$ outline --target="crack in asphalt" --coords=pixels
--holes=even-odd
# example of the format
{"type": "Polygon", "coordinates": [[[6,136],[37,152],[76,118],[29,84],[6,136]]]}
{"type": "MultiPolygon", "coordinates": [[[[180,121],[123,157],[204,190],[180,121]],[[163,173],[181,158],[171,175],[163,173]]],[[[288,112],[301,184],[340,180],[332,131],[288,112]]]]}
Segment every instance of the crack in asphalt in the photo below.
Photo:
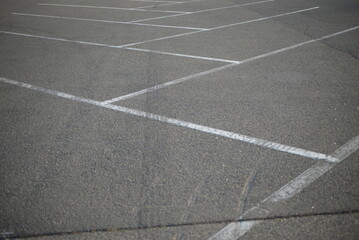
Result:
{"type": "Polygon", "coordinates": [[[203,225],[218,224],[226,224],[238,222],[261,221],[284,219],[302,218],[306,217],[329,216],[355,214],[359,214],[359,209],[357,210],[351,210],[341,211],[327,212],[311,213],[301,214],[297,214],[281,216],[275,216],[263,218],[252,218],[237,220],[226,220],[212,221],[194,222],[190,223],[168,224],[163,224],[148,226],[133,227],[121,228],[108,228],[90,229],[74,231],[62,232],[52,232],[36,234],[29,234],[25,235],[19,234],[14,234],[10,236],[0,236],[0,239],[17,239],[38,238],[52,236],[62,236],[79,234],[86,233],[111,232],[129,231],[142,230],[156,229],[180,227],[186,227],[203,225]]]}
{"type": "Polygon", "coordinates": [[[352,52],[349,50],[342,49],[333,45],[332,45],[325,41],[322,40],[318,41],[328,46],[329,47],[341,52],[346,54],[347,55],[348,55],[357,60],[359,60],[359,56],[357,56],[352,52]]]}

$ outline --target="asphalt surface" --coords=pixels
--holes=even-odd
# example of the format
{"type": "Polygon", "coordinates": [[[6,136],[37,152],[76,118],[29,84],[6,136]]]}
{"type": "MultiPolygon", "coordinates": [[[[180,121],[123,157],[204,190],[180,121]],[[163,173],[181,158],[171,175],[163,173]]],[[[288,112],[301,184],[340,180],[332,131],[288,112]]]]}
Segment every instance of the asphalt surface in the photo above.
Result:
{"type": "Polygon", "coordinates": [[[233,0],[168,1],[94,0],[2,0],[0,7],[0,239],[174,239],[359,239],[359,169],[358,160],[359,136],[359,4],[354,0],[277,0],[273,1],[233,0]],[[314,172],[303,178],[308,171],[314,172]]]}

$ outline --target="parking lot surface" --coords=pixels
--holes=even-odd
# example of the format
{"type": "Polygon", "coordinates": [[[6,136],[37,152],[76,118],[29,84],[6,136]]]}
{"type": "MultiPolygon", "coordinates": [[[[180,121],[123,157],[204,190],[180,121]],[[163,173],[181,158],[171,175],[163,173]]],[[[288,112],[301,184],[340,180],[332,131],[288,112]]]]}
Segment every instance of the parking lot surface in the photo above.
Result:
{"type": "Polygon", "coordinates": [[[359,239],[359,233],[359,60],[359,3],[353,0],[40,0],[2,0],[0,7],[0,239],[39,239],[52,240],[75,239],[226,239],[359,239]]]}

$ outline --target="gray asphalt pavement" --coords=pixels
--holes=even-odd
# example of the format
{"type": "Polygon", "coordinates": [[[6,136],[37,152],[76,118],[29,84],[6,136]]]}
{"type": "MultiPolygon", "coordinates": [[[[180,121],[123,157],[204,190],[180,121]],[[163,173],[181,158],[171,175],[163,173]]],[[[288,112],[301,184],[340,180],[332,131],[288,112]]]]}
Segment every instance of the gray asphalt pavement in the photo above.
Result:
{"type": "Polygon", "coordinates": [[[359,130],[359,4],[354,0],[170,0],[2,0],[0,7],[0,239],[62,240],[67,239],[227,239],[359,239],[359,167],[358,162],[359,130]]]}

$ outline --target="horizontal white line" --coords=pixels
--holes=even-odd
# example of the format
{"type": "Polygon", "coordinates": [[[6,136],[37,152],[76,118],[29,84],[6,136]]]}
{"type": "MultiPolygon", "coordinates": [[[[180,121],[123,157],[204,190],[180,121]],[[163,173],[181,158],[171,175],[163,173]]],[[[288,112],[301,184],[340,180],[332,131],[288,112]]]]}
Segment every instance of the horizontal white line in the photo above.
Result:
{"type": "Polygon", "coordinates": [[[135,51],[146,52],[151,52],[164,55],[178,56],[183,57],[189,58],[206,60],[222,62],[231,63],[237,63],[238,61],[229,60],[216,58],[211,58],[192,55],[179,54],[167,52],[158,51],[154,51],[145,49],[133,48],[124,48],[127,46],[125,45],[114,45],[97,43],[81,41],[64,39],[60,38],[55,38],[51,37],[28,34],[13,32],[4,31],[0,31],[0,33],[1,33],[20,36],[29,37],[42,39],[59,41],[66,42],[82,44],[95,46],[112,48],[121,49],[125,49],[135,51]]]}
{"type": "MultiPolygon", "coordinates": [[[[139,91],[115,98],[117,102],[118,101],[126,99],[146,93],[150,92],[170,86],[192,79],[195,77],[201,76],[231,67],[237,65],[249,62],[283,52],[292,49],[317,41],[323,40],[338,35],[351,31],[355,30],[359,28],[358,26],[352,28],[345,30],[319,38],[307,41],[288,47],[277,50],[250,58],[237,62],[233,64],[214,69],[204,72],[196,74],[179,79],[162,84],[145,89],[139,91]]],[[[2,33],[36,38],[54,40],[68,42],[86,44],[97,46],[106,47],[119,48],[123,48],[123,46],[118,46],[102,44],[85,42],[81,41],[75,41],[64,39],[44,37],[45,36],[38,36],[27,34],[18,33],[12,32],[0,31],[2,33]]],[[[157,52],[164,54],[171,54],[173,53],[157,52]]],[[[112,99],[106,101],[116,102],[112,99]]],[[[191,56],[192,58],[196,58],[199,56],[191,56]]],[[[188,54],[184,56],[191,57],[188,54]]],[[[130,50],[132,48],[126,48],[130,50]]]]}
{"type": "Polygon", "coordinates": [[[172,2],[166,1],[169,3],[166,3],[155,5],[140,7],[136,7],[139,8],[149,8],[158,7],[171,5],[187,3],[202,1],[204,0],[191,0],[193,1],[177,2],[172,2]]]}
{"type": "Polygon", "coordinates": [[[53,90],[35,86],[28,84],[4,78],[0,78],[0,82],[6,83],[41,92],[60,97],[101,107],[141,117],[177,126],[191,129],[206,133],[240,141],[259,146],[279,151],[317,160],[321,160],[329,162],[334,162],[338,161],[336,158],[320,153],[310,151],[277,143],[257,138],[222,130],[205,126],[163,116],[128,108],[110,104],[108,104],[94,100],[84,98],[53,90]]]}
{"type": "Polygon", "coordinates": [[[81,5],[62,4],[58,4],[42,3],[38,3],[38,5],[45,6],[52,6],[65,7],[84,8],[103,9],[121,10],[134,11],[146,11],[150,12],[169,13],[177,13],[186,14],[191,12],[175,11],[156,10],[143,9],[137,8],[127,8],[111,7],[99,6],[81,5]]]}
{"type": "Polygon", "coordinates": [[[147,52],[160,54],[167,55],[183,57],[197,59],[212,61],[222,62],[229,63],[239,63],[239,61],[222,59],[218,58],[205,57],[192,55],[182,54],[167,52],[153,50],[137,48],[125,47],[125,49],[137,51],[143,52],[147,52]]]}
{"type": "Polygon", "coordinates": [[[190,14],[196,13],[200,13],[213,11],[227,9],[235,8],[239,7],[246,6],[254,5],[263,3],[272,2],[276,0],[263,0],[265,1],[260,1],[247,3],[235,5],[228,6],[215,8],[202,10],[197,11],[193,12],[190,12],[190,14]]]}
{"type": "Polygon", "coordinates": [[[138,22],[154,20],[173,17],[179,16],[192,14],[199,13],[214,11],[219,10],[231,8],[241,7],[246,6],[258,4],[262,3],[271,2],[275,0],[264,0],[266,1],[261,1],[249,3],[242,4],[229,6],[216,8],[203,10],[192,12],[182,13],[173,15],[157,17],[150,18],[138,20],[132,21],[133,22],[138,22]]]}
{"type": "Polygon", "coordinates": [[[151,0],[128,0],[131,1],[138,2],[142,2],[153,3],[151,2],[157,3],[155,2],[160,3],[179,3],[177,4],[182,3],[184,2],[179,2],[165,1],[151,0]]]}
{"type": "MultiPolygon", "coordinates": [[[[152,0],[130,0],[128,1],[143,2],[149,2],[149,3],[154,2],[165,3],[169,3],[173,1],[166,1],[152,0]]],[[[175,3],[184,3],[182,2],[172,2],[175,3]]]]}
{"type": "Polygon", "coordinates": [[[97,43],[82,41],[65,39],[61,38],[57,38],[44,36],[35,35],[22,33],[13,32],[5,31],[0,31],[0,33],[14,35],[27,37],[36,38],[42,39],[59,41],[66,42],[81,44],[88,45],[103,47],[113,48],[122,49],[124,46],[119,45],[119,46],[114,45],[97,43]]]}
{"type": "MultiPolygon", "coordinates": [[[[97,43],[81,41],[50,37],[27,34],[14,32],[4,31],[0,31],[0,33],[28,37],[43,39],[75,43],[95,46],[113,48],[121,49],[127,47],[125,48],[129,50],[144,51],[150,51],[155,52],[159,54],[171,55],[175,55],[185,57],[216,61],[236,63],[237,64],[241,64],[253,61],[262,58],[276,54],[305,45],[306,44],[322,40],[338,35],[351,31],[355,30],[359,28],[358,26],[345,30],[319,38],[310,40],[297,44],[284,48],[250,58],[244,60],[238,61],[222,59],[210,58],[198,56],[172,53],[167,52],[155,51],[145,49],[133,48],[129,48],[126,46],[136,45],[140,43],[136,43],[121,45],[114,45],[97,43]]],[[[181,35],[192,34],[190,33],[178,34],[181,35]]]]}
{"type": "MultiPolygon", "coordinates": [[[[263,58],[271,56],[286,51],[303,46],[303,45],[311,43],[322,40],[342,34],[351,31],[355,30],[359,28],[358,26],[345,30],[332,34],[315,39],[310,40],[297,44],[267,53],[236,62],[237,61],[233,61],[233,64],[228,65],[217,68],[185,77],[161,84],[138,91],[126,95],[120,96],[103,102],[110,103],[117,102],[123,100],[138,96],[147,93],[151,92],[167,87],[180,83],[187,81],[196,77],[202,76],[216,72],[235,66],[254,61],[263,58]]],[[[133,48],[127,48],[130,49],[135,49],[133,48]]]]}
{"type": "MultiPolygon", "coordinates": [[[[332,153],[331,156],[338,159],[336,163],[320,162],[311,167],[265,199],[261,203],[244,213],[239,219],[240,220],[259,218],[265,218],[275,209],[281,206],[286,201],[296,195],[331,169],[350,155],[359,149],[359,136],[356,137],[332,153]]],[[[260,221],[240,221],[235,223],[231,223],[211,237],[209,240],[236,240],[248,232],[252,228],[262,222],[260,221]]]]}
{"type": "Polygon", "coordinates": [[[126,46],[132,46],[140,44],[149,43],[151,42],[163,40],[175,38],[189,35],[201,32],[214,30],[216,29],[229,27],[237,25],[245,24],[259,21],[268,20],[268,19],[280,17],[298,13],[308,11],[314,10],[320,8],[318,7],[311,7],[313,8],[309,8],[291,12],[286,13],[282,14],[275,15],[267,17],[260,18],[242,22],[226,25],[208,29],[209,30],[202,30],[191,32],[180,34],[164,37],[159,38],[130,44],[126,46]]]}
{"type": "Polygon", "coordinates": [[[147,26],[165,28],[181,29],[196,30],[207,30],[209,29],[203,28],[184,27],[180,26],[162,25],[153,24],[139,23],[125,22],[110,20],[89,19],[85,18],[66,17],[62,16],[45,15],[39,14],[18,13],[17,13],[11,13],[14,15],[25,16],[36,17],[40,17],[58,19],[78,20],[81,21],[88,21],[97,22],[106,23],[125,24],[130,25],[147,26]]]}
{"type": "MultiPolygon", "coordinates": [[[[24,34],[12,32],[8,32],[2,31],[4,33],[12,34],[17,35],[31,37],[46,39],[50,40],[54,40],[84,44],[106,47],[117,48],[129,47],[132,46],[151,42],[175,38],[190,35],[196,33],[207,31],[211,31],[213,29],[209,29],[207,30],[201,30],[179,34],[164,37],[148,40],[118,46],[114,45],[106,44],[94,43],[81,41],[56,38],[49,37],[39,36],[28,34],[24,34]]],[[[237,25],[251,22],[260,21],[266,20],[271,18],[283,16],[283,14],[279,14],[281,15],[276,15],[268,17],[246,21],[247,22],[234,23],[237,25]]],[[[286,15],[295,14],[301,12],[308,11],[319,8],[317,7],[313,7],[315,8],[304,9],[297,11],[286,13],[284,14],[286,15]]],[[[228,27],[228,25],[224,26],[221,27],[228,27]]]]}
{"type": "Polygon", "coordinates": [[[274,15],[266,17],[259,18],[242,22],[225,25],[211,28],[208,30],[213,30],[230,27],[244,24],[261,21],[270,19],[285,16],[290,15],[307,11],[316,10],[314,9],[319,9],[318,5],[317,7],[314,7],[300,10],[286,13],[274,15]]]}
{"type": "Polygon", "coordinates": [[[178,4],[180,3],[163,3],[165,4],[154,5],[139,7],[136,8],[142,9],[146,9],[155,7],[164,6],[173,5],[178,4]]]}

